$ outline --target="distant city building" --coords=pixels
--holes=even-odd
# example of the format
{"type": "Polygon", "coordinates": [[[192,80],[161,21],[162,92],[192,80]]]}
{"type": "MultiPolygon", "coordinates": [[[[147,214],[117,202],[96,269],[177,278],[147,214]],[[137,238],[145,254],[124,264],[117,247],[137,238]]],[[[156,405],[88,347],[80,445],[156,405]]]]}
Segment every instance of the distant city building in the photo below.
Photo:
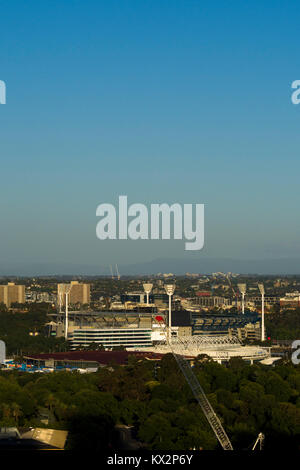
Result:
{"type": "Polygon", "coordinates": [[[5,304],[8,308],[14,303],[25,303],[25,286],[23,285],[17,285],[11,282],[6,285],[0,285],[0,302],[5,304]]]}
{"type": "MultiPolygon", "coordinates": [[[[168,296],[165,291],[165,289],[153,288],[153,289],[149,296],[149,304],[154,305],[158,307],[166,307],[168,304],[168,296]]],[[[139,292],[136,291],[132,292],[127,292],[121,295],[121,302],[125,305],[129,302],[137,304],[141,306],[147,302],[147,297],[145,292],[139,292]]],[[[174,306],[175,299],[173,299],[173,304],[174,306]]]]}
{"type": "Polygon", "coordinates": [[[246,337],[245,327],[247,326],[247,337],[252,339],[251,334],[259,335],[257,327],[260,323],[260,316],[255,313],[249,313],[242,315],[234,314],[218,315],[214,315],[192,312],[193,326],[193,335],[213,334],[218,335],[231,333],[235,332],[246,337]]]}
{"type": "Polygon", "coordinates": [[[245,325],[241,327],[237,327],[236,330],[232,329],[229,330],[229,335],[230,333],[234,334],[236,331],[237,337],[241,340],[239,341],[244,341],[245,339],[250,340],[260,341],[261,339],[261,325],[259,321],[255,323],[248,323],[245,325]]]}
{"type": "MultiPolygon", "coordinates": [[[[146,303],[147,299],[145,292],[137,292],[133,291],[135,292],[125,292],[127,293],[121,295],[121,301],[122,303],[129,302],[137,303],[139,304],[146,303]]],[[[149,296],[149,300],[151,304],[153,301],[153,297],[151,293],[149,296]]]]}
{"type": "Polygon", "coordinates": [[[211,296],[211,292],[209,291],[200,291],[196,292],[196,295],[199,297],[209,297],[211,296]]]}
{"type": "Polygon", "coordinates": [[[285,297],[280,298],[280,306],[282,307],[291,308],[295,308],[300,307],[300,293],[298,292],[294,292],[292,293],[286,293],[285,297]]]}
{"type": "Polygon", "coordinates": [[[56,299],[54,294],[51,294],[47,292],[42,292],[31,290],[27,290],[25,294],[25,301],[29,303],[37,302],[40,303],[51,303],[55,302],[56,299]]]}
{"type": "Polygon", "coordinates": [[[228,307],[232,305],[232,300],[229,298],[221,297],[217,296],[213,296],[208,292],[199,292],[198,294],[197,292],[197,297],[195,300],[195,304],[196,304],[202,307],[208,307],[212,308],[217,307],[228,307]]]}
{"type": "Polygon", "coordinates": [[[37,294],[37,302],[42,302],[49,303],[53,301],[51,294],[50,294],[47,292],[40,292],[38,293],[37,294]]]}
{"type": "MultiPolygon", "coordinates": [[[[272,306],[280,303],[280,297],[278,296],[272,295],[274,296],[267,295],[264,296],[265,306],[272,306]]],[[[261,305],[261,296],[256,296],[248,298],[250,299],[248,300],[251,301],[255,304],[256,308],[259,308],[261,305]]]]}
{"type": "Polygon", "coordinates": [[[273,284],[275,288],[286,287],[290,284],[290,281],[287,280],[277,279],[273,284]]]}
{"type": "Polygon", "coordinates": [[[110,306],[110,310],[124,310],[125,306],[122,302],[118,301],[113,301],[115,302],[112,302],[110,306]]]}
{"type": "Polygon", "coordinates": [[[79,304],[81,305],[90,303],[90,284],[80,283],[77,281],[71,281],[71,284],[57,284],[58,299],[61,295],[61,305],[65,305],[65,294],[60,294],[64,292],[65,285],[66,286],[70,287],[69,302],[70,305],[74,305],[79,304]]]}
{"type": "Polygon", "coordinates": [[[144,347],[153,345],[151,335],[152,331],[151,328],[105,328],[101,329],[93,328],[74,329],[70,336],[71,344],[71,349],[75,349],[78,347],[89,347],[92,343],[99,344],[108,349],[122,346],[126,348],[135,347],[144,347]]]}
{"type": "MultiPolygon", "coordinates": [[[[127,348],[149,346],[165,340],[165,334],[161,327],[156,320],[156,313],[146,312],[120,312],[116,311],[96,312],[79,312],[70,312],[69,317],[68,339],[70,340],[72,349],[76,349],[80,346],[87,347],[93,343],[102,344],[105,348],[109,348],[122,346],[127,348]]],[[[184,336],[192,334],[192,318],[190,312],[180,311],[174,311],[172,314],[172,336],[184,336]]],[[[48,332],[49,336],[53,336],[60,337],[64,335],[64,323],[51,321],[48,325],[48,332]]],[[[167,314],[163,314],[163,315],[167,323],[167,314]]]]}

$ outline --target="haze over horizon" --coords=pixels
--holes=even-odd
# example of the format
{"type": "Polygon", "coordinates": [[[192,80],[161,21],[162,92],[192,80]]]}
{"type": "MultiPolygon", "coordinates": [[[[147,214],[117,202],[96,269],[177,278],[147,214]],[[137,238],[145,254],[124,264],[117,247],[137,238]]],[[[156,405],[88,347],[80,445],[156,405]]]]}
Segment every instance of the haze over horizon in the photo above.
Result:
{"type": "MultiPolygon", "coordinates": [[[[63,270],[73,266],[98,267],[118,263],[120,268],[139,264],[141,269],[153,266],[156,259],[183,260],[172,263],[180,269],[201,265],[203,259],[232,259],[247,272],[260,266],[256,260],[265,260],[264,270],[280,268],[280,258],[284,272],[294,273],[300,258],[299,189],[300,107],[291,103],[291,83],[299,78],[300,62],[298,47],[300,5],[292,3],[292,11],[282,2],[263,3],[256,0],[250,3],[216,1],[212,3],[175,1],[170,3],[127,1],[96,2],[16,1],[5,4],[1,12],[1,62],[0,77],[7,85],[7,104],[0,106],[0,146],[2,159],[0,271],[19,267],[20,272],[42,264],[46,271],[56,266],[63,270]],[[96,207],[103,201],[117,205],[118,195],[128,195],[129,203],[205,203],[205,241],[203,250],[191,254],[184,251],[184,241],[101,241],[96,238],[96,207]]],[[[163,272],[169,271],[167,261],[163,272]]]]}
{"type": "MultiPolygon", "coordinates": [[[[300,274],[300,259],[278,259],[246,260],[205,258],[193,260],[162,258],[146,262],[142,261],[138,263],[129,265],[118,265],[121,276],[134,275],[154,275],[160,273],[172,273],[175,275],[182,275],[188,273],[210,274],[214,272],[230,272],[238,274],[277,275],[296,275],[300,274]]],[[[16,263],[8,266],[4,265],[0,266],[0,276],[7,277],[14,277],[55,276],[104,276],[111,276],[110,265],[97,265],[77,264],[75,263],[66,265],[58,263],[41,262],[39,263],[24,264],[16,263]]],[[[116,270],[115,265],[111,265],[115,276],[116,270]]]]}

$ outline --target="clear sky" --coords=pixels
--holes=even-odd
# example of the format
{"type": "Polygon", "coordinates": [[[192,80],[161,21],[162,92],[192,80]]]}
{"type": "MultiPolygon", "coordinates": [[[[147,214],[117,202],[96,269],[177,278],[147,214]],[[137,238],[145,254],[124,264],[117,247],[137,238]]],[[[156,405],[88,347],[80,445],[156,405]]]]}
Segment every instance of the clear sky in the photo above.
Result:
{"type": "Polygon", "coordinates": [[[0,204],[1,238],[0,264],[23,262],[106,264],[114,263],[127,264],[163,257],[227,257],[242,259],[300,257],[299,177],[300,173],[300,107],[291,103],[291,82],[300,78],[299,27],[300,4],[293,1],[243,1],[89,0],[2,0],[0,4],[0,78],[7,84],[7,104],[0,107],[1,200],[0,204]],[[130,203],[139,202],[146,204],[162,202],[205,203],[205,247],[201,252],[185,253],[182,241],[102,242],[96,238],[96,206],[103,202],[115,203],[120,194],[127,194],[130,203]]]}

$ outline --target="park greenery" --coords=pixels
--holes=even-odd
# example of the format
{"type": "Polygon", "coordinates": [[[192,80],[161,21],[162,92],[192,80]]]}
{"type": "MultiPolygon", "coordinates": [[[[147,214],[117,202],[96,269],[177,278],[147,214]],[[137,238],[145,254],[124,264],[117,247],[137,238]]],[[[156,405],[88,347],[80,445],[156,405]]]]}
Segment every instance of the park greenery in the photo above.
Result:
{"type": "Polygon", "coordinates": [[[274,312],[266,316],[266,323],[267,333],[272,339],[283,340],[295,340],[300,339],[300,308],[295,308],[297,309],[275,310],[274,308],[274,312]]]}
{"type": "MultiPolygon", "coordinates": [[[[104,452],[116,448],[114,437],[116,425],[121,424],[131,426],[133,437],[147,450],[186,450],[191,449],[216,450],[220,448],[201,410],[183,377],[172,355],[168,354],[160,361],[149,361],[131,357],[126,367],[114,364],[100,368],[96,373],[82,374],[76,372],[62,371],[46,374],[15,371],[0,371],[0,426],[40,426],[69,430],[67,449],[99,451],[104,452]]],[[[238,358],[232,359],[226,367],[203,357],[199,357],[195,362],[194,371],[228,434],[235,449],[250,449],[259,432],[265,433],[265,449],[299,450],[300,442],[300,367],[283,361],[275,367],[264,366],[260,364],[249,365],[238,358]]]]}
{"type": "MultiPolygon", "coordinates": [[[[0,304],[0,340],[5,341],[8,355],[18,355],[48,352],[65,351],[68,347],[63,338],[49,337],[47,333],[46,324],[52,320],[48,313],[55,313],[55,309],[47,303],[34,303],[27,305],[27,311],[23,312],[20,308],[12,311],[8,311],[4,304],[0,304]]],[[[266,322],[267,336],[272,339],[285,340],[295,340],[300,338],[300,308],[293,310],[281,310],[275,309],[270,313],[266,314],[266,322]]],[[[268,347],[272,344],[268,342],[268,347]]]]}
{"type": "Polygon", "coordinates": [[[63,338],[48,337],[46,331],[46,324],[51,320],[49,316],[50,308],[49,304],[43,303],[30,303],[26,314],[17,310],[13,311],[8,311],[4,304],[0,305],[0,339],[5,342],[8,356],[34,353],[65,351],[67,346],[63,338]]]}
{"type": "MultiPolygon", "coordinates": [[[[152,450],[184,450],[193,449],[216,450],[220,448],[202,412],[171,355],[166,355],[161,361],[156,362],[131,358],[126,367],[114,364],[99,369],[96,373],[84,374],[68,371],[60,371],[47,374],[0,370],[0,426],[16,426],[23,428],[35,426],[69,430],[67,445],[68,449],[108,451],[118,447],[115,437],[116,425],[126,425],[131,427],[132,434],[142,447],[152,450]]],[[[300,366],[293,365],[290,360],[282,360],[273,367],[257,364],[249,365],[237,358],[224,365],[220,365],[207,358],[199,357],[194,366],[194,371],[228,434],[235,449],[249,449],[260,431],[265,434],[265,449],[300,450],[300,366]]],[[[0,339],[5,341],[8,355],[24,355],[32,353],[63,351],[68,347],[62,338],[46,337],[45,324],[51,320],[49,304],[31,304],[25,313],[20,310],[8,311],[4,305],[0,305],[0,339]]],[[[267,335],[274,339],[300,339],[300,309],[280,311],[275,309],[266,318],[267,335]]]]}

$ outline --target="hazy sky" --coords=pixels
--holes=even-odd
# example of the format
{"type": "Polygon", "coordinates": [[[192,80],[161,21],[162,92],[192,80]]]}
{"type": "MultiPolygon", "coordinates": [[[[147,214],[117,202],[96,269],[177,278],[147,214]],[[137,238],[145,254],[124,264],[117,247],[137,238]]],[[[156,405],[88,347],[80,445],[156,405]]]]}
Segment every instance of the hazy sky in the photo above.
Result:
{"type": "Polygon", "coordinates": [[[0,53],[0,78],[7,84],[7,105],[0,105],[1,205],[1,242],[0,263],[37,262],[83,263],[88,264],[132,263],[162,257],[224,257],[253,259],[257,258],[300,257],[299,177],[300,173],[300,106],[291,104],[291,82],[300,78],[299,27],[300,4],[290,1],[161,1],[135,1],[1,0],[0,53]],[[205,247],[201,252],[186,253],[182,241],[101,241],[96,238],[96,206],[103,202],[115,203],[121,194],[128,195],[129,203],[140,202],[146,204],[162,202],[205,203],[205,247]]]}

